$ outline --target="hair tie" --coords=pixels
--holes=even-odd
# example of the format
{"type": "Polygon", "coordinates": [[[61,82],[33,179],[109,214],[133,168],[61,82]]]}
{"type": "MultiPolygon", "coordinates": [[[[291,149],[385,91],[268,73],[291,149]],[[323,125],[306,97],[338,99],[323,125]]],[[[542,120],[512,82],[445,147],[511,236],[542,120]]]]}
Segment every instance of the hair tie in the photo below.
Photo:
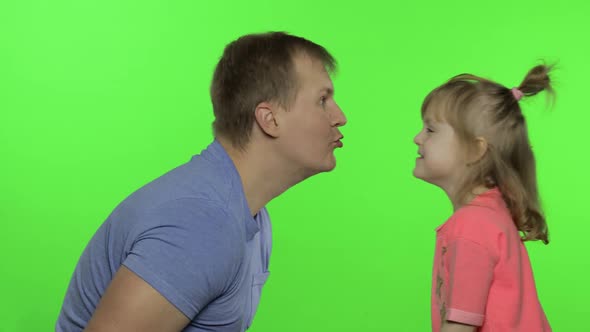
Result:
{"type": "Polygon", "coordinates": [[[522,91],[515,87],[511,89],[511,91],[514,97],[517,101],[521,101],[519,100],[522,99],[523,95],[524,95],[522,91]]]}

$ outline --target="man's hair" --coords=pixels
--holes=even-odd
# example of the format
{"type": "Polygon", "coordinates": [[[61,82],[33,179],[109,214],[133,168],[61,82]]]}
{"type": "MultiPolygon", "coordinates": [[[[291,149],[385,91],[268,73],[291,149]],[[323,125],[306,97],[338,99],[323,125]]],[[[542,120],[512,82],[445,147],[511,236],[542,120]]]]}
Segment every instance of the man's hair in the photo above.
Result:
{"type": "Polygon", "coordinates": [[[210,91],[215,119],[213,123],[214,136],[228,139],[234,147],[243,149],[249,141],[255,118],[254,112],[257,105],[262,102],[275,102],[286,109],[290,107],[298,91],[297,77],[294,68],[294,57],[300,55],[305,55],[322,62],[325,68],[332,74],[336,69],[336,62],[332,55],[323,47],[306,39],[281,32],[269,32],[269,33],[245,35],[227,45],[215,69],[210,91]]]}

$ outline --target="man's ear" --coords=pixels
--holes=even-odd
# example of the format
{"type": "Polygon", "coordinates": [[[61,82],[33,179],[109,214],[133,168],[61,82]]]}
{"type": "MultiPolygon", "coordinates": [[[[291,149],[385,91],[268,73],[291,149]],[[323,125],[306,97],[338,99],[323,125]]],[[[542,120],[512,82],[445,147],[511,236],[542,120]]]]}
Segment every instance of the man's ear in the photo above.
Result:
{"type": "Polygon", "coordinates": [[[478,162],[484,157],[487,152],[489,147],[486,139],[482,137],[476,137],[475,142],[473,153],[469,156],[469,161],[468,159],[469,166],[478,162]]]}
{"type": "Polygon", "coordinates": [[[278,110],[278,108],[276,104],[269,102],[262,102],[257,105],[255,112],[255,120],[258,125],[263,132],[268,135],[275,138],[279,137],[279,128],[277,120],[275,115],[278,110]]]}

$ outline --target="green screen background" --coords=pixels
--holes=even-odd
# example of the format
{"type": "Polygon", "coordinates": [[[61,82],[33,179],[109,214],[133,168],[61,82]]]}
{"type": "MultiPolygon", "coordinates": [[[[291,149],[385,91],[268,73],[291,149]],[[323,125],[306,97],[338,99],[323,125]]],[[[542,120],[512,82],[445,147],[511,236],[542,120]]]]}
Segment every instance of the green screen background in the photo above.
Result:
{"type": "Polygon", "coordinates": [[[448,217],[452,210],[443,192],[410,176],[418,150],[411,140],[421,126],[419,108],[424,95],[451,76],[465,72],[486,76],[509,86],[518,85],[528,69],[543,59],[559,62],[554,77],[558,98],[554,108],[547,108],[543,96],[522,101],[538,163],[539,185],[551,233],[551,244],[527,243],[542,304],[555,331],[581,331],[587,328],[590,263],[585,235],[590,229],[585,192],[589,184],[587,151],[589,52],[588,39],[590,6],[588,2],[546,1],[421,1],[411,2],[365,1],[188,1],[148,0],[56,1],[1,1],[0,7],[0,331],[51,331],[73,269],[86,243],[111,210],[131,192],[196,154],[211,141],[212,112],[207,91],[213,69],[225,45],[242,34],[278,30],[301,35],[325,46],[339,61],[340,71],[334,78],[337,100],[350,121],[343,129],[345,148],[337,151],[338,165],[334,172],[318,175],[289,190],[268,205],[273,221],[274,243],[270,274],[252,331],[427,331],[430,327],[429,295],[435,228],[448,217]]]}

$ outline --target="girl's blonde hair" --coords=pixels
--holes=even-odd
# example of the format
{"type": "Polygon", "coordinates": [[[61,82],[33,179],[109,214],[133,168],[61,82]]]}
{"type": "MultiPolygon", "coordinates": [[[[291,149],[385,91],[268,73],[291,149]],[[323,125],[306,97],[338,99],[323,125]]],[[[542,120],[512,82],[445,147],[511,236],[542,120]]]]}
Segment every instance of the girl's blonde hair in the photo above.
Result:
{"type": "Polygon", "coordinates": [[[529,142],[526,123],[517,99],[520,93],[526,97],[535,95],[544,90],[548,92],[550,96],[554,96],[548,74],[553,66],[539,65],[531,69],[516,90],[510,89],[492,81],[469,74],[458,75],[434,90],[426,97],[422,106],[422,117],[427,113],[448,123],[453,127],[460,141],[469,155],[481,148],[478,138],[483,138],[487,143],[487,149],[481,158],[470,164],[457,196],[462,201],[466,200],[474,188],[481,185],[491,188],[497,186],[501,192],[518,230],[522,232],[524,241],[531,240],[540,240],[548,244],[548,230],[544,216],[541,210],[538,193],[534,155],[529,142]]]}

